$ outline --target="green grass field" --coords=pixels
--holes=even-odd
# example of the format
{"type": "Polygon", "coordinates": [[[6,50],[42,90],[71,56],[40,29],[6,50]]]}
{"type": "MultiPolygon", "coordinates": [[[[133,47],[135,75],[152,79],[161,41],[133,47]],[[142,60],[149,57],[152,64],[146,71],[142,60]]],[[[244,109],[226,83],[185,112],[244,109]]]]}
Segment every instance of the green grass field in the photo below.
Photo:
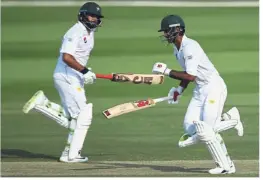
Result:
{"type": "MultiPolygon", "coordinates": [[[[98,80],[94,85],[86,86],[88,100],[94,104],[94,119],[85,142],[82,154],[89,156],[90,163],[83,165],[68,165],[56,163],[66,142],[67,130],[59,126],[54,122],[34,112],[27,115],[22,114],[22,108],[25,102],[39,89],[43,90],[50,100],[60,103],[60,99],[53,85],[52,75],[56,62],[62,37],[69,27],[75,23],[78,8],[41,7],[36,8],[2,8],[2,74],[1,141],[2,175],[7,176],[103,176],[210,176],[204,172],[213,167],[209,153],[202,144],[183,149],[177,148],[177,143],[183,132],[182,124],[185,112],[192,93],[193,85],[190,85],[178,105],[170,105],[162,103],[153,108],[121,116],[107,121],[100,112],[114,105],[143,98],[165,96],[171,87],[178,85],[178,81],[166,79],[163,85],[155,86],[124,84],[119,84],[104,80],[98,80]],[[49,168],[61,167],[56,171],[49,168]]],[[[223,136],[231,156],[237,163],[237,173],[233,176],[259,176],[258,166],[259,152],[259,41],[258,8],[150,8],[104,7],[103,11],[105,18],[102,26],[96,34],[95,47],[89,62],[94,72],[101,73],[122,72],[151,73],[152,65],[157,61],[161,61],[176,69],[180,68],[173,54],[172,46],[166,46],[161,42],[157,31],[162,17],[172,13],[181,15],[185,19],[187,36],[198,40],[227,83],[229,95],[224,110],[236,105],[240,111],[245,130],[245,137],[237,137],[235,130],[224,131],[223,136]]]]}

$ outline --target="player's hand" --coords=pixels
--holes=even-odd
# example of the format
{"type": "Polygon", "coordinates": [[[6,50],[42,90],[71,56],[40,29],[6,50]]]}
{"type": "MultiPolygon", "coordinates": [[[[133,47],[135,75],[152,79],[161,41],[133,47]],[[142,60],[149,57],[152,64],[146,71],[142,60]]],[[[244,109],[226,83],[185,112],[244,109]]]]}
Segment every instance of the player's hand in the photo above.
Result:
{"type": "Polygon", "coordinates": [[[168,100],[168,104],[178,104],[179,103],[180,93],[179,93],[177,88],[173,87],[172,87],[169,92],[168,95],[168,96],[172,96],[173,98],[174,99],[168,100]]]}
{"type": "Polygon", "coordinates": [[[95,82],[96,78],[95,72],[94,74],[91,70],[91,68],[88,68],[89,71],[83,75],[85,85],[86,84],[93,84],[95,82]]]}
{"type": "Polygon", "coordinates": [[[154,64],[152,71],[153,74],[164,74],[166,69],[167,69],[167,65],[163,63],[159,62],[158,62],[154,64]]]}

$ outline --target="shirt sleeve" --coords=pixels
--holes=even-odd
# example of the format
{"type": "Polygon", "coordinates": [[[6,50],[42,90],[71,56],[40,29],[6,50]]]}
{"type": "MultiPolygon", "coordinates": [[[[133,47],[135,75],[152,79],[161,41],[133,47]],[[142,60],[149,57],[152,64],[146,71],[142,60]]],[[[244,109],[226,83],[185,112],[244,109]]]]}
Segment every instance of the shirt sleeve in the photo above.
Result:
{"type": "Polygon", "coordinates": [[[61,45],[60,53],[67,53],[69,54],[74,55],[78,45],[79,40],[79,36],[73,35],[68,35],[66,34],[63,38],[62,47],[61,45]]]}
{"type": "Polygon", "coordinates": [[[197,72],[198,66],[200,62],[201,58],[201,51],[198,47],[197,45],[193,44],[189,45],[187,45],[184,50],[184,55],[186,71],[189,74],[195,76],[197,76],[197,72]]]}

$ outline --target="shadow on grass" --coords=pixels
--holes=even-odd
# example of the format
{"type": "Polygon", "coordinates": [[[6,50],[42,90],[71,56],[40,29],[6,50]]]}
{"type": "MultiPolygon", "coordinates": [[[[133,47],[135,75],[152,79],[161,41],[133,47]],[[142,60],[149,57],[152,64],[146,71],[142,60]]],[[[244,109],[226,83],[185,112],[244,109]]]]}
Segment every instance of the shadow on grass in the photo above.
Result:
{"type": "Polygon", "coordinates": [[[41,159],[52,160],[56,160],[59,158],[57,157],[48,155],[37,153],[33,153],[28,151],[17,149],[1,149],[1,158],[4,159],[12,159],[17,158],[34,159],[41,159]]]}
{"type": "Polygon", "coordinates": [[[102,165],[97,167],[80,169],[73,169],[76,170],[87,170],[106,169],[115,169],[126,168],[130,169],[137,168],[149,168],[153,170],[164,172],[175,172],[194,173],[207,173],[208,168],[189,168],[178,166],[171,165],[169,166],[157,165],[141,164],[123,163],[98,163],[102,165]]]}
{"type": "MultiPolygon", "coordinates": [[[[58,161],[59,157],[54,156],[50,155],[48,155],[40,153],[35,153],[24,150],[18,149],[1,149],[1,157],[3,160],[12,161],[18,159],[36,159],[49,160],[53,160],[58,161]]],[[[109,154],[99,153],[97,154],[89,154],[89,156],[110,156],[115,154],[109,154]]]]}

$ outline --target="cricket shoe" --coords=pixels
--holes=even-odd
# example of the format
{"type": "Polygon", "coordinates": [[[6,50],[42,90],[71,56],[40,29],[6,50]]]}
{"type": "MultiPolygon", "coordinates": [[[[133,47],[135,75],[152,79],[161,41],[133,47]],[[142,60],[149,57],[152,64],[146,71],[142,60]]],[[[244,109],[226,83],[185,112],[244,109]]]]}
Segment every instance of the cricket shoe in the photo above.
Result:
{"type": "Polygon", "coordinates": [[[179,139],[178,146],[182,148],[183,147],[185,147],[196,144],[199,142],[197,135],[195,134],[191,136],[189,134],[185,134],[179,139]]]}
{"type": "Polygon", "coordinates": [[[69,150],[64,150],[62,153],[62,154],[59,160],[60,162],[69,163],[83,163],[88,162],[88,157],[83,157],[79,154],[76,158],[72,159],[70,159],[68,158],[69,150]]]}
{"type": "Polygon", "coordinates": [[[229,171],[225,170],[219,166],[216,167],[216,168],[209,170],[209,173],[212,174],[233,174],[237,171],[236,170],[235,166],[232,160],[231,164],[230,169],[229,171]]]}
{"type": "Polygon", "coordinates": [[[237,120],[237,124],[234,128],[237,130],[238,136],[243,136],[244,132],[243,125],[240,119],[240,115],[238,109],[235,107],[232,108],[227,112],[223,114],[223,120],[237,120]]]}
{"type": "Polygon", "coordinates": [[[43,91],[40,90],[36,92],[30,99],[23,107],[23,112],[26,113],[27,113],[37,105],[43,105],[45,104],[45,100],[47,100],[47,98],[45,96],[43,91]]]}

